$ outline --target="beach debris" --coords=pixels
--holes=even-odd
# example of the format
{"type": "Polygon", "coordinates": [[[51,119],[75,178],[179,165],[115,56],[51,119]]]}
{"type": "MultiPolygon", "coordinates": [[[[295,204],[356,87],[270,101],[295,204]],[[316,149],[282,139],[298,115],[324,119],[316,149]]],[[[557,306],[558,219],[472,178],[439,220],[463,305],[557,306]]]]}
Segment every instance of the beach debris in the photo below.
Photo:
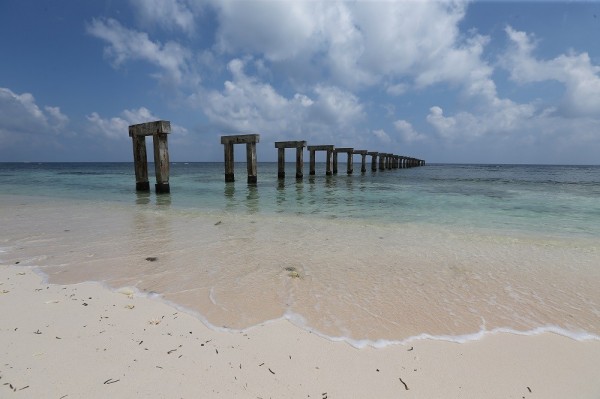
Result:
{"type": "Polygon", "coordinates": [[[157,261],[158,258],[156,257],[146,257],[145,260],[150,262],[154,262],[157,261]]]}
{"type": "MultiPolygon", "coordinates": [[[[17,275],[21,275],[22,276],[27,274],[24,272],[20,272],[18,273],[17,274],[17,275]]],[[[20,262],[15,263],[17,264],[20,262]]]]}
{"type": "Polygon", "coordinates": [[[532,393],[532,391],[530,387],[529,386],[525,387],[528,389],[529,393],[532,393]]]}
{"type": "Polygon", "coordinates": [[[134,309],[135,307],[135,305],[129,304],[128,304],[124,306],[126,309],[134,309]]]}
{"type": "Polygon", "coordinates": [[[39,335],[43,333],[39,331],[39,329],[36,329],[38,330],[34,332],[34,334],[39,335]]]}
{"type": "Polygon", "coordinates": [[[291,266],[288,266],[283,269],[288,272],[288,276],[292,278],[299,278],[301,279],[302,277],[295,267],[291,266]]]}
{"type": "Polygon", "coordinates": [[[217,226],[223,223],[221,222],[223,221],[219,221],[217,222],[213,225],[217,226]]]}
{"type": "Polygon", "coordinates": [[[411,351],[415,348],[411,346],[407,351],[411,351]]]}
{"type": "Polygon", "coordinates": [[[274,373],[270,368],[268,368],[269,372],[274,375],[275,375],[275,371],[274,373]]]}
{"type": "Polygon", "coordinates": [[[55,304],[61,302],[58,300],[48,300],[50,301],[46,301],[45,304],[55,304]]]}
{"type": "Polygon", "coordinates": [[[9,293],[11,291],[6,290],[2,290],[1,292],[0,290],[0,293],[5,294],[9,293]]]}
{"type": "Polygon", "coordinates": [[[405,390],[409,390],[408,386],[407,385],[402,379],[402,378],[399,377],[400,382],[404,385],[405,389],[405,390]]]}
{"type": "Polygon", "coordinates": [[[102,384],[109,385],[107,384],[112,384],[120,381],[119,379],[115,380],[111,378],[107,379],[109,380],[104,381],[104,383],[102,384]]]}
{"type": "Polygon", "coordinates": [[[156,318],[154,318],[149,321],[149,324],[153,325],[157,325],[161,323],[162,319],[156,318]]]}

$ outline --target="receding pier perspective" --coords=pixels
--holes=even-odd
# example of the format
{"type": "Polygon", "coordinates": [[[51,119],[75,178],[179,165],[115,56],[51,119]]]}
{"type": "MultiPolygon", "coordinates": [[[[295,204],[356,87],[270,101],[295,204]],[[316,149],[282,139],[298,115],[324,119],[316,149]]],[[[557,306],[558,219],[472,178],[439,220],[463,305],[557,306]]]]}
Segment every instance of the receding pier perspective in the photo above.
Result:
{"type": "MultiPolygon", "coordinates": [[[[285,149],[296,149],[296,179],[303,179],[303,156],[305,146],[310,154],[310,175],[315,175],[316,171],[315,152],[320,151],[326,151],[326,176],[338,174],[338,153],[345,153],[347,157],[347,175],[353,175],[353,155],[361,155],[361,174],[366,172],[366,159],[367,155],[371,156],[371,170],[376,173],[378,159],[380,171],[402,168],[407,168],[425,165],[425,161],[389,153],[373,152],[366,150],[356,150],[351,147],[336,147],[332,145],[307,145],[307,141],[278,141],[273,144],[278,152],[278,179],[285,179],[285,149]]],[[[167,134],[171,133],[171,125],[169,121],[159,120],[129,126],[129,135],[132,139],[134,164],[137,191],[149,191],[145,136],[152,136],[154,147],[154,156],[156,179],[156,193],[169,193],[169,157],[167,139],[167,134]]],[[[247,182],[251,184],[257,184],[257,166],[256,145],[260,139],[260,134],[245,134],[243,135],[229,135],[221,136],[221,142],[224,146],[224,158],[225,182],[234,182],[234,144],[246,144],[247,182]]]]}

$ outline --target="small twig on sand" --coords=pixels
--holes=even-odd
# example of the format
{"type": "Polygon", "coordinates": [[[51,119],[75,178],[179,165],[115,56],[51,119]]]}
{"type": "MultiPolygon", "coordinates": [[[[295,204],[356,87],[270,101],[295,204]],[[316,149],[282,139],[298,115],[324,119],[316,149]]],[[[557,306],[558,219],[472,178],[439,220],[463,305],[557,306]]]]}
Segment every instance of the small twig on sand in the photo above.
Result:
{"type": "Polygon", "coordinates": [[[403,378],[399,378],[400,382],[404,385],[405,389],[405,390],[409,390],[408,386],[407,385],[402,379],[403,378]]]}

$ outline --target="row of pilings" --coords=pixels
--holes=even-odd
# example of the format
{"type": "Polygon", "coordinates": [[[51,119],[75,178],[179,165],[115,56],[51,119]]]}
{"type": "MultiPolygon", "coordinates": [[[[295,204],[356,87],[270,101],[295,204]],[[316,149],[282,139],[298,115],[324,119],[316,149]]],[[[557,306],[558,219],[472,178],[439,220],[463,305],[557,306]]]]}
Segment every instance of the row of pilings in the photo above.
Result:
{"type": "MultiPolygon", "coordinates": [[[[425,165],[425,161],[420,159],[395,154],[356,149],[348,147],[337,148],[333,145],[307,145],[307,141],[280,141],[274,143],[278,153],[278,178],[285,179],[285,149],[296,149],[296,179],[302,179],[304,166],[303,156],[305,147],[310,153],[310,164],[309,171],[310,175],[316,175],[315,154],[319,151],[326,152],[326,175],[334,175],[338,173],[338,154],[343,153],[347,155],[347,167],[346,174],[353,174],[353,161],[354,155],[361,155],[361,173],[365,173],[367,169],[367,156],[371,157],[370,169],[374,171],[416,167],[425,165]]],[[[132,139],[137,191],[149,191],[150,187],[148,179],[146,145],[145,138],[150,135],[153,139],[156,182],[155,188],[157,193],[170,193],[169,180],[169,161],[167,135],[172,132],[170,122],[163,120],[138,124],[129,126],[129,135],[132,139]]],[[[257,168],[256,145],[260,139],[259,134],[221,136],[221,143],[224,147],[225,182],[234,182],[234,144],[246,144],[247,181],[251,184],[257,183],[257,168]]]]}

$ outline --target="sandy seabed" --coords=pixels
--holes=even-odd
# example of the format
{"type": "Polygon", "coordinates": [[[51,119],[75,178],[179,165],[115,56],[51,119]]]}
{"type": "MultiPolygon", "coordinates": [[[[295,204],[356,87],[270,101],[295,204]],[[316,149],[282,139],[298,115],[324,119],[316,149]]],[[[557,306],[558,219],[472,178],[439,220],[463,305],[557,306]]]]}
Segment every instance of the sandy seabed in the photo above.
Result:
{"type": "Polygon", "coordinates": [[[238,332],[209,330],[198,318],[178,310],[159,300],[140,296],[126,290],[114,292],[97,283],[62,285],[47,284],[32,268],[0,264],[0,398],[104,398],[109,397],[180,398],[479,398],[600,398],[600,340],[580,341],[550,333],[529,336],[504,333],[488,334],[479,340],[460,344],[451,342],[423,340],[376,349],[371,347],[357,349],[343,342],[332,342],[281,319],[238,332]]]}

